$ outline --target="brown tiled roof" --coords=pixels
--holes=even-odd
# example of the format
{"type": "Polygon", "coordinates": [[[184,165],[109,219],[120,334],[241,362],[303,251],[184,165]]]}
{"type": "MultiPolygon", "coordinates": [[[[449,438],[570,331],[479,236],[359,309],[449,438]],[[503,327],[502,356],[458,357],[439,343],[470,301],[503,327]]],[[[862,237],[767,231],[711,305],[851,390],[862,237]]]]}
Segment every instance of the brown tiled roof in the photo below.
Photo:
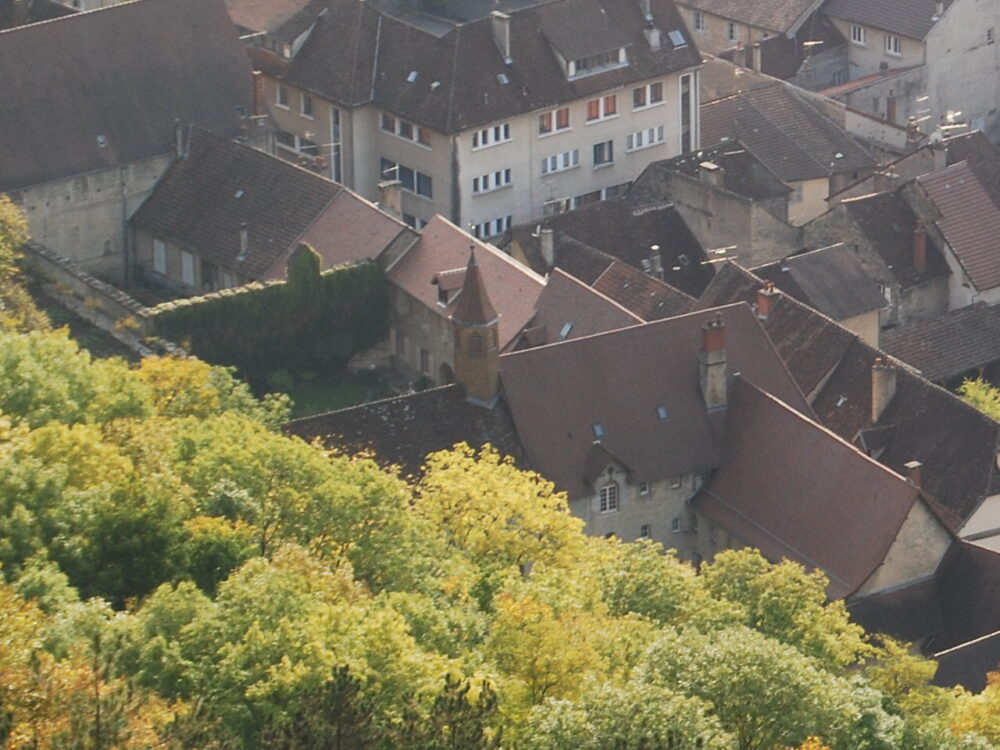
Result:
{"type": "Polygon", "coordinates": [[[694,307],[695,299],[649,275],[619,261],[614,261],[592,285],[595,289],[623,306],[645,321],[657,320],[690,312],[694,307]]]}
{"type": "Polygon", "coordinates": [[[938,172],[921,176],[916,179],[941,215],[936,223],[976,289],[983,291],[1000,285],[1000,210],[967,162],[960,162],[938,172]]]}
{"type": "Polygon", "coordinates": [[[950,270],[933,237],[927,235],[927,264],[924,274],[918,274],[913,264],[913,239],[918,217],[906,199],[903,190],[899,189],[891,192],[873,194],[845,200],[832,210],[846,212],[854,223],[869,240],[872,248],[891,272],[904,290],[928,280],[949,274],[950,270]]]}
{"type": "Polygon", "coordinates": [[[506,348],[531,319],[544,284],[542,277],[512,259],[504,253],[472,237],[438,214],[423,230],[420,237],[386,273],[389,281],[446,319],[451,316],[461,295],[450,299],[446,308],[438,305],[438,288],[432,281],[441,272],[465,267],[471,247],[475,247],[476,257],[480,267],[485,290],[499,314],[499,337],[501,349],[506,348]]]}
{"type": "Polygon", "coordinates": [[[779,400],[738,378],[731,390],[731,401],[727,414],[721,467],[694,501],[696,509],[775,562],[787,558],[823,571],[829,578],[827,593],[833,599],[845,597],[857,589],[881,564],[918,496],[917,488],[779,400]]]}
{"type": "Polygon", "coordinates": [[[186,156],[173,164],[132,218],[133,225],[158,237],[190,248],[221,267],[234,269],[249,277],[261,279],[284,278],[287,259],[300,240],[310,243],[320,253],[324,268],[375,257],[400,233],[406,231],[406,226],[334,182],[271,155],[196,128],[191,131],[186,156]],[[250,248],[244,259],[240,259],[240,228],[246,223],[250,248]]]}
{"type": "Polygon", "coordinates": [[[505,355],[499,360],[503,388],[521,439],[533,467],[573,497],[592,491],[584,482],[586,460],[597,437],[593,425],[600,423],[603,446],[631,469],[637,481],[653,481],[669,476],[701,472],[718,466],[720,413],[708,414],[699,391],[699,357],[703,325],[720,311],[726,324],[727,369],[776,394],[795,408],[808,412],[808,406],[748,306],[740,304],[649,323],[505,355]],[[657,413],[657,407],[664,406],[669,417],[661,420],[657,413]]]}
{"type": "Polygon", "coordinates": [[[852,251],[844,245],[836,245],[789,257],[783,260],[753,269],[753,273],[762,278],[773,282],[781,290],[820,312],[836,320],[840,321],[881,309],[886,306],[886,301],[877,284],[868,276],[860,262],[852,251]]]}
{"type": "Polygon", "coordinates": [[[522,9],[501,2],[494,7],[511,15],[511,64],[507,66],[494,40],[490,19],[484,16],[461,24],[418,14],[380,12],[374,3],[355,0],[328,0],[328,11],[320,18],[286,73],[287,81],[349,107],[369,102],[440,132],[451,133],[588,96],[595,93],[700,65],[697,51],[674,5],[668,0],[651,0],[655,25],[664,31],[681,30],[686,36],[686,45],[674,48],[664,32],[661,50],[652,52],[643,34],[646,23],[635,0],[586,0],[593,5],[599,4],[609,22],[605,31],[591,29],[583,41],[590,54],[608,51],[628,40],[629,65],[570,81],[555,56],[545,33],[560,37],[562,25],[575,16],[575,0],[558,0],[522,9]],[[415,72],[414,82],[406,81],[415,72]]]}
{"type": "Polygon", "coordinates": [[[236,136],[240,121],[236,107],[252,112],[251,73],[247,57],[221,0],[141,0],[0,32],[0,98],[4,103],[0,126],[0,192],[168,153],[174,148],[175,119],[186,125],[194,123],[228,136],[236,136]]]}
{"type": "Polygon", "coordinates": [[[744,0],[682,0],[681,4],[711,14],[773,32],[786,33],[821,5],[822,0],[761,0],[751,3],[744,0]]]}
{"type": "Polygon", "coordinates": [[[643,269],[643,261],[648,261],[651,245],[659,245],[665,283],[693,296],[701,292],[712,276],[712,269],[702,263],[707,259],[704,251],[674,206],[667,200],[643,206],[626,198],[603,201],[534,222],[514,227],[512,233],[528,256],[533,269],[544,271],[536,229],[547,228],[554,230],[555,264],[588,284],[592,284],[615,258],[639,269],[643,269]],[[587,252],[584,247],[598,250],[610,258],[601,265],[594,259],[588,259],[586,270],[571,267],[575,260],[566,256],[587,252]],[[566,241],[571,238],[579,245],[566,241]]]}
{"type": "Polygon", "coordinates": [[[462,283],[450,316],[457,323],[469,325],[488,325],[498,320],[498,315],[485,288],[480,269],[473,249],[470,253],[468,262],[462,279],[462,283]]]}
{"type": "Polygon", "coordinates": [[[848,132],[783,83],[777,82],[770,86],[758,88],[703,104],[701,110],[702,142],[712,146],[726,139],[739,140],[779,178],[787,182],[826,177],[836,174],[876,167],[876,160],[850,136],[848,132]]]}
{"type": "Polygon", "coordinates": [[[1000,308],[978,303],[946,314],[937,318],[882,332],[880,344],[885,351],[919,370],[924,377],[934,381],[942,381],[1000,360],[1000,308]]]}
{"type": "Polygon", "coordinates": [[[371,450],[382,464],[399,466],[404,476],[418,475],[427,453],[448,449],[461,441],[477,448],[489,443],[503,455],[511,455],[521,468],[529,468],[522,451],[509,413],[502,399],[490,409],[467,401],[461,386],[454,384],[292,421],[285,426],[285,431],[311,441],[319,437],[324,445],[350,453],[371,450]]]}
{"type": "Polygon", "coordinates": [[[537,302],[536,312],[530,323],[531,340],[522,342],[532,346],[609,331],[643,322],[643,319],[603,294],[555,267],[550,274],[537,302]]]}
{"type": "MultiPolygon", "coordinates": [[[[935,23],[936,0],[828,0],[823,7],[823,12],[833,17],[856,23],[870,26],[914,39],[923,40],[935,23]]],[[[945,0],[944,4],[946,9],[950,6],[953,0],[945,0]]]]}

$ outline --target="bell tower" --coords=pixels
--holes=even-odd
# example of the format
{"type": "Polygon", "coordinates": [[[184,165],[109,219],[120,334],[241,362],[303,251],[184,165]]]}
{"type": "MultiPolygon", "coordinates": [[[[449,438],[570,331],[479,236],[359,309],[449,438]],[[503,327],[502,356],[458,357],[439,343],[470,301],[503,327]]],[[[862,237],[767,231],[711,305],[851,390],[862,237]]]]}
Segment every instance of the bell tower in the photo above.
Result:
{"type": "Polygon", "coordinates": [[[498,337],[499,315],[490,301],[485,289],[480,268],[476,259],[474,249],[470,249],[470,255],[461,290],[455,301],[455,307],[451,315],[455,357],[455,380],[465,388],[468,398],[486,404],[490,404],[498,393],[499,342],[498,337]]]}

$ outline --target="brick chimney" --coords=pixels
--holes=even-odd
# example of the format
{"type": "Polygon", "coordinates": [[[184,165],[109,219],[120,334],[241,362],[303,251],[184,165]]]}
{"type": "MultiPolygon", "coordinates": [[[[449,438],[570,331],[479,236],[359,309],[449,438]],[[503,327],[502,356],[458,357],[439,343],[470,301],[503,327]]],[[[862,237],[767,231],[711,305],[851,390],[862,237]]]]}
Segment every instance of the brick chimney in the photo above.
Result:
{"type": "Polygon", "coordinates": [[[708,321],[702,328],[702,346],[699,356],[701,390],[708,412],[717,411],[725,408],[727,404],[727,386],[725,332],[725,325],[719,312],[715,318],[708,321]]]}
{"type": "Polygon", "coordinates": [[[918,221],[914,230],[913,239],[913,265],[916,273],[922,275],[926,272],[927,258],[927,249],[926,230],[922,222],[918,221]]]}
{"type": "Polygon", "coordinates": [[[253,116],[260,117],[267,114],[265,87],[265,83],[262,71],[254,70],[252,73],[252,98],[253,116]]]}
{"type": "Polygon", "coordinates": [[[781,296],[781,292],[775,288],[774,283],[770,281],[766,281],[763,287],[758,290],[756,302],[757,315],[759,319],[766,320],[772,310],[774,305],[781,296]]]}
{"type": "Polygon", "coordinates": [[[397,218],[402,218],[402,189],[400,179],[380,181],[377,186],[378,192],[378,205],[385,212],[397,218]]]}
{"type": "Polygon", "coordinates": [[[872,369],[871,386],[872,390],[871,403],[871,423],[877,423],[894,396],[896,388],[897,372],[895,367],[878,356],[874,362],[872,369]]]}
{"type": "Polygon", "coordinates": [[[919,489],[922,488],[922,463],[916,460],[912,460],[903,465],[907,472],[907,478],[910,484],[919,489]]]}

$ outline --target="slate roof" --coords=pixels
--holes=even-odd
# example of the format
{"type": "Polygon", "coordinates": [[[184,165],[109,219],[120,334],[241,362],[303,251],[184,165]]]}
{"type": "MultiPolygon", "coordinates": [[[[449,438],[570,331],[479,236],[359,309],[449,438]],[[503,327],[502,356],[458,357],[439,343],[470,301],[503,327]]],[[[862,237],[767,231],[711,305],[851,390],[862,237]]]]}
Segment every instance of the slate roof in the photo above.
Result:
{"type": "Polygon", "coordinates": [[[276,30],[282,25],[288,22],[314,2],[316,0],[225,0],[227,9],[232,20],[236,25],[251,32],[256,32],[276,30]]]}
{"type": "Polygon", "coordinates": [[[967,162],[962,161],[937,172],[918,177],[917,181],[940,214],[935,223],[942,233],[975,287],[982,292],[1000,285],[1000,209],[967,162]]]}
{"type": "Polygon", "coordinates": [[[783,83],[777,82],[770,86],[757,88],[703,104],[701,108],[702,144],[715,145],[726,139],[741,141],[745,147],[783,181],[789,182],[826,177],[836,174],[873,168],[878,162],[848,132],[783,83]]]}
{"type": "MultiPolygon", "coordinates": [[[[914,39],[923,40],[934,25],[937,0],[828,0],[823,7],[823,12],[831,16],[848,21],[877,28],[914,39]]],[[[944,4],[946,11],[954,0],[945,0],[944,4]]]]}
{"type": "Polygon", "coordinates": [[[563,31],[568,24],[576,27],[578,0],[556,0],[524,8],[499,4],[495,8],[511,13],[511,64],[507,66],[495,42],[488,16],[458,23],[397,8],[356,0],[328,0],[327,9],[283,75],[291,83],[348,107],[371,103],[439,132],[456,133],[483,124],[550,107],[635,82],[698,66],[700,61],[695,45],[671,0],[651,0],[655,25],[664,31],[661,50],[652,52],[643,34],[646,23],[635,0],[581,0],[586,14],[608,19],[597,28],[589,28],[573,42],[572,50],[585,49],[591,54],[609,51],[628,42],[629,65],[569,81],[552,50],[555,42],[568,45],[563,31]],[[666,37],[669,30],[678,30],[685,34],[685,45],[676,47],[666,37]],[[416,72],[416,80],[407,81],[416,72]]]}
{"type": "Polygon", "coordinates": [[[903,289],[907,289],[931,279],[947,275],[951,272],[934,238],[928,232],[926,271],[919,275],[913,265],[913,235],[919,218],[905,197],[902,189],[890,192],[873,194],[844,200],[832,211],[845,211],[860,230],[869,239],[872,248],[890,270],[903,289]]]}
{"type": "Polygon", "coordinates": [[[762,0],[750,3],[743,0],[684,0],[681,4],[703,12],[708,13],[773,32],[787,33],[800,23],[821,5],[822,0],[762,0]]]}
{"type": "Polygon", "coordinates": [[[717,437],[722,426],[722,412],[708,413],[699,389],[699,356],[703,324],[721,314],[726,325],[727,370],[770,390],[795,408],[808,413],[810,409],[748,306],[740,304],[681,316],[504,355],[499,362],[504,392],[524,448],[533,468],[574,497],[593,491],[582,479],[595,439],[594,423],[602,424],[601,445],[620,460],[638,481],[653,481],[670,476],[703,472],[719,465],[720,449],[717,437]],[[656,407],[665,405],[669,418],[659,419],[656,407]]]}
{"type": "Polygon", "coordinates": [[[882,332],[880,344],[884,350],[920,371],[923,376],[932,381],[943,381],[1000,360],[1000,307],[992,307],[982,302],[950,312],[937,318],[882,332]]]}
{"type": "Polygon", "coordinates": [[[4,115],[0,119],[0,191],[7,191],[168,153],[175,147],[175,119],[196,124],[226,136],[236,136],[240,120],[236,107],[252,112],[251,68],[222,0],[140,0],[0,32],[0,101],[4,101],[4,115]]]}
{"type": "Polygon", "coordinates": [[[507,348],[534,315],[537,301],[544,285],[544,279],[494,247],[475,239],[441,216],[437,214],[423,230],[420,237],[386,272],[389,281],[419,301],[428,309],[448,319],[454,312],[462,294],[451,297],[446,308],[438,305],[438,286],[433,283],[436,276],[442,272],[465,268],[471,248],[475,248],[476,258],[481,271],[484,289],[499,315],[499,343],[501,349],[507,348]]]}
{"type": "Polygon", "coordinates": [[[593,283],[594,289],[619,303],[644,321],[657,320],[689,312],[694,308],[695,299],[649,275],[619,261],[614,261],[593,283]]]}
{"type": "Polygon", "coordinates": [[[185,246],[218,265],[257,279],[284,278],[287,258],[301,240],[307,242],[320,252],[324,268],[374,258],[407,227],[365,200],[328,179],[246,145],[231,141],[196,127],[191,131],[186,156],[174,163],[131,219],[133,225],[163,239],[185,246]],[[240,229],[246,223],[250,251],[240,259],[240,229]]]}
{"type": "Polygon", "coordinates": [[[358,406],[292,421],[285,426],[284,431],[310,441],[318,438],[328,447],[350,453],[371,450],[382,464],[399,466],[403,477],[419,474],[427,453],[448,449],[461,441],[477,448],[489,443],[503,455],[512,456],[520,468],[529,468],[508,411],[502,399],[490,409],[468,401],[461,386],[452,384],[416,393],[368,403],[358,406]]]}
{"type": "Polygon", "coordinates": [[[703,264],[707,257],[703,249],[673,205],[665,200],[642,204],[626,198],[604,201],[512,228],[511,233],[525,252],[532,268],[540,272],[545,271],[537,229],[548,228],[554,231],[555,264],[590,285],[605,271],[612,260],[617,259],[638,269],[643,269],[643,261],[648,261],[652,244],[659,246],[665,283],[690,295],[698,295],[713,275],[711,267],[703,264]],[[586,268],[579,268],[579,260],[569,256],[578,254],[587,255],[586,268]]]}
{"type": "Polygon", "coordinates": [[[544,288],[538,298],[535,313],[524,333],[531,335],[522,342],[532,346],[585,336],[642,323],[643,319],[608,297],[555,267],[548,277],[544,288]]]}
{"type": "Polygon", "coordinates": [[[820,312],[836,320],[840,321],[881,309],[886,306],[886,301],[878,286],[867,274],[854,253],[844,245],[836,245],[789,257],[783,260],[753,269],[753,273],[763,279],[771,281],[781,290],[820,312]]]}
{"type": "Polygon", "coordinates": [[[920,492],[913,485],[858,451],[855,447],[738,377],[731,388],[721,466],[693,502],[697,510],[772,560],[791,559],[824,572],[829,577],[828,596],[833,599],[844,598],[859,588],[883,561],[920,492]]]}

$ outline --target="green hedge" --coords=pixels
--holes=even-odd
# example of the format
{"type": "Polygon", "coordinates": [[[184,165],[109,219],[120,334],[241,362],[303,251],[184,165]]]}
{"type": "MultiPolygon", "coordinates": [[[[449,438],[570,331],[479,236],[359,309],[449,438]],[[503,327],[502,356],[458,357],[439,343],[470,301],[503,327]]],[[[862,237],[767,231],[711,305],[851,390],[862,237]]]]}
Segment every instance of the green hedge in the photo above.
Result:
{"type": "Polygon", "coordinates": [[[388,293],[384,274],[375,262],[333,269],[320,274],[319,256],[303,244],[289,261],[288,282],[257,283],[204,296],[161,304],[151,311],[156,336],[179,343],[195,355],[211,363],[236,367],[239,375],[257,389],[263,389],[274,372],[287,372],[297,379],[308,373],[326,377],[340,371],[352,355],[382,340],[387,334],[388,293]]]}

